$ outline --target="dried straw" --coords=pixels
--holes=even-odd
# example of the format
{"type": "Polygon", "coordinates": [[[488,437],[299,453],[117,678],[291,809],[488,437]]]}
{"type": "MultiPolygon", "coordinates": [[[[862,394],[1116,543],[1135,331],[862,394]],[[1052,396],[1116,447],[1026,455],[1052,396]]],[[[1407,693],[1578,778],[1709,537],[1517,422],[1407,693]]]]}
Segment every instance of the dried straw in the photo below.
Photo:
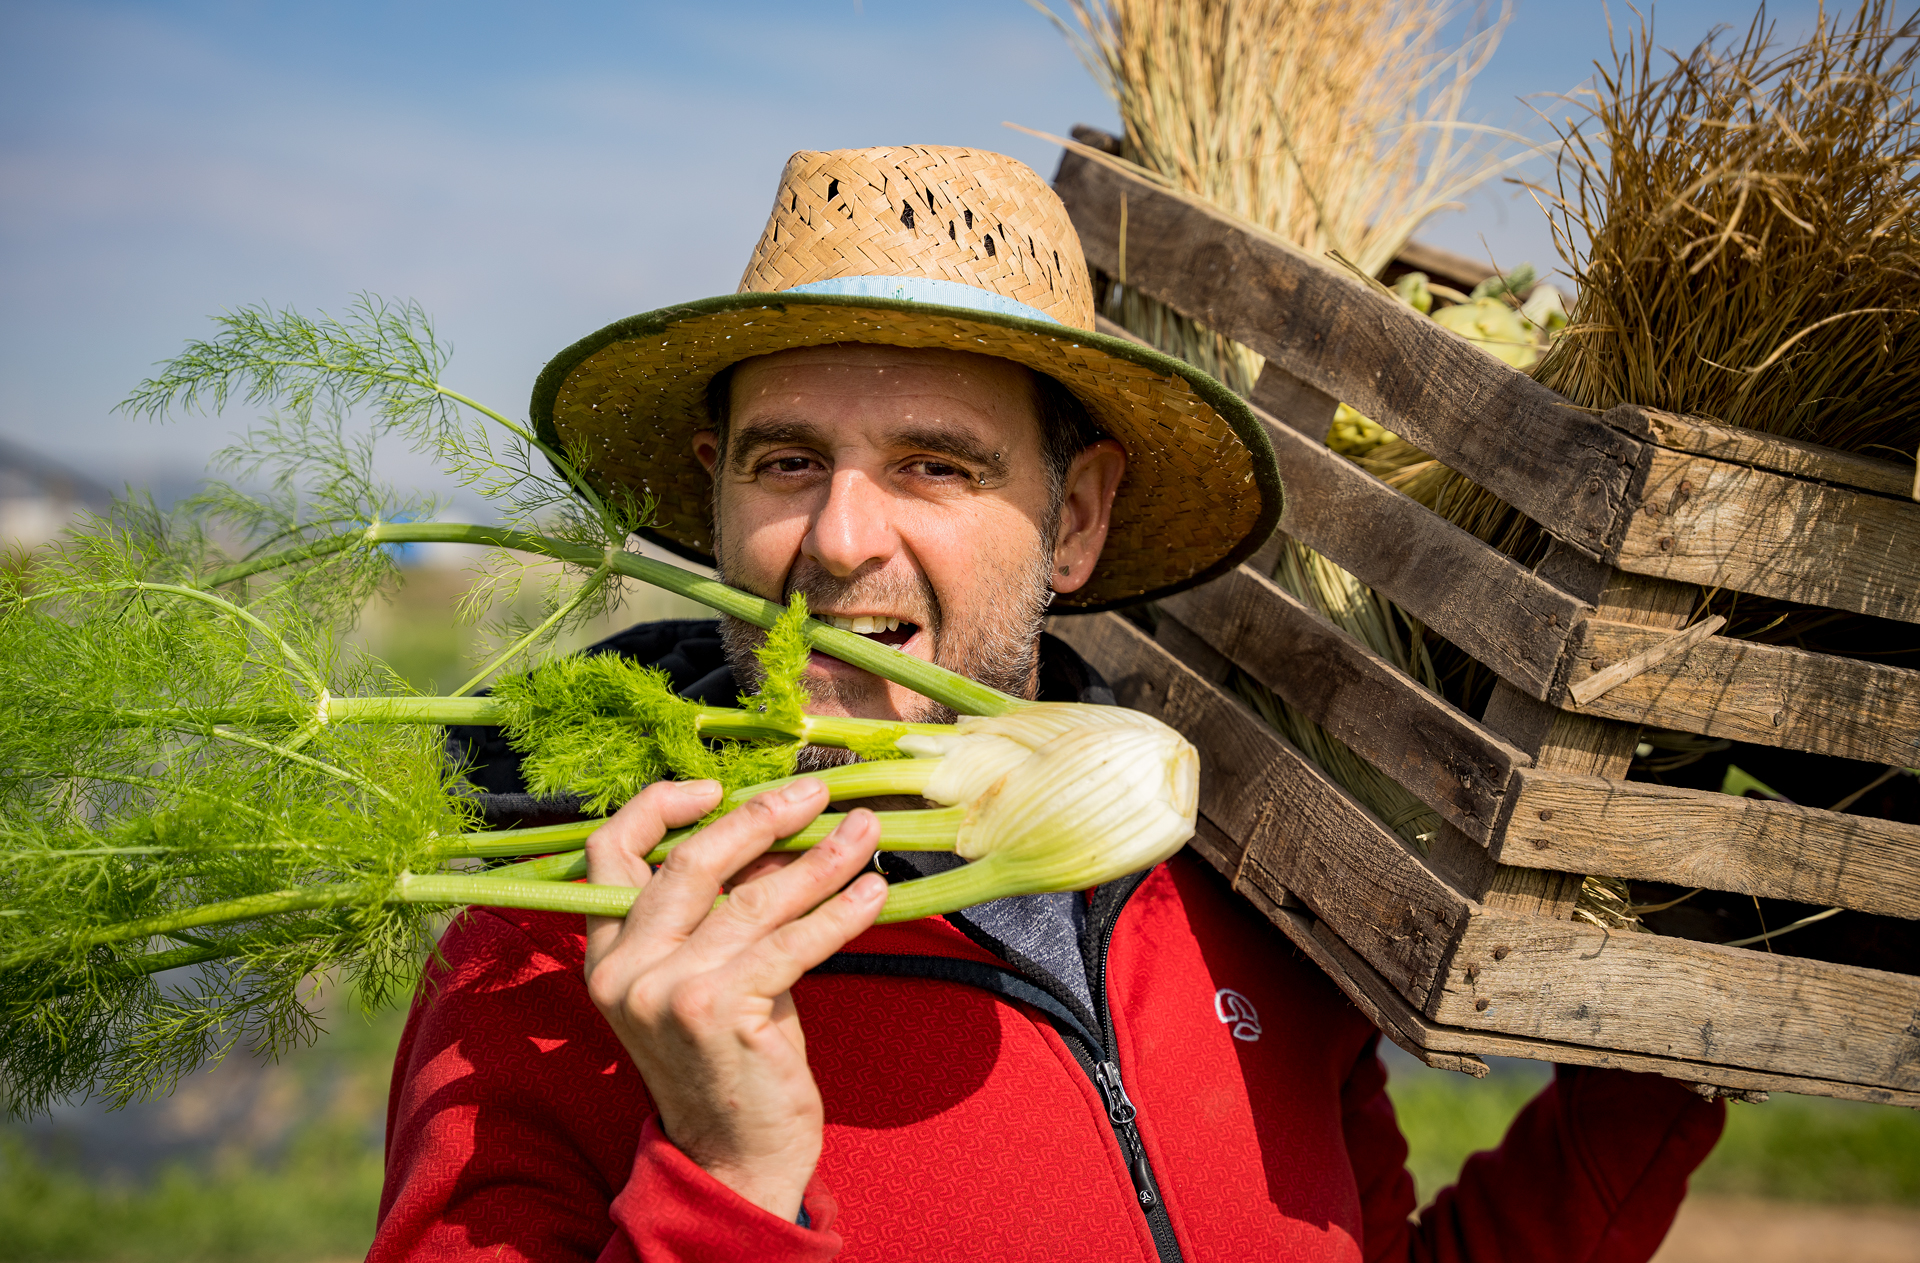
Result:
{"type": "MultiPolygon", "coordinates": [[[[1543,190],[1558,243],[1579,290],[1568,328],[1533,372],[1577,404],[1599,409],[1630,401],[1838,448],[1912,459],[1920,440],[1920,295],[1920,111],[1914,95],[1920,16],[1898,20],[1886,0],[1865,0],[1848,20],[1822,13],[1806,42],[1781,50],[1763,7],[1741,37],[1719,30],[1684,57],[1657,51],[1647,22],[1602,66],[1584,118],[1564,124],[1557,193],[1543,190]]],[[[1706,607],[1729,617],[1728,635],[1896,660],[1920,654],[1911,637],[1873,620],[1718,592],[1706,607]]],[[[1410,449],[1370,453],[1371,467],[1439,513],[1530,565],[1551,543],[1532,522],[1459,474],[1436,475],[1429,457],[1410,449]]],[[[1470,706],[1492,681],[1455,655],[1435,648],[1455,700],[1470,706]]]]}
{"type": "Polygon", "coordinates": [[[1866,0],[1847,23],[1822,12],[1807,43],[1778,52],[1763,8],[1738,41],[1719,31],[1661,75],[1649,24],[1602,70],[1589,118],[1565,127],[1558,195],[1551,202],[1555,234],[1580,290],[1570,325],[1536,375],[1576,403],[1600,409],[1630,401],[1847,450],[1883,449],[1911,456],[1920,438],[1920,250],[1915,221],[1920,205],[1920,114],[1914,98],[1915,59],[1920,53],[1920,15],[1896,22],[1887,0],[1866,0]]]}
{"type": "MultiPolygon", "coordinates": [[[[1372,275],[1380,273],[1423,221],[1525,156],[1502,156],[1506,134],[1462,120],[1468,87],[1494,50],[1507,16],[1481,24],[1457,47],[1442,44],[1443,30],[1462,13],[1453,0],[1355,0],[1333,5],[1303,0],[1068,0],[1069,22],[1037,0],[1029,0],[1064,31],[1095,78],[1114,96],[1125,127],[1122,157],[1318,256],[1335,250],[1372,275]]],[[[1261,358],[1120,285],[1110,290],[1108,314],[1124,326],[1246,393],[1260,370],[1261,358]]]]}

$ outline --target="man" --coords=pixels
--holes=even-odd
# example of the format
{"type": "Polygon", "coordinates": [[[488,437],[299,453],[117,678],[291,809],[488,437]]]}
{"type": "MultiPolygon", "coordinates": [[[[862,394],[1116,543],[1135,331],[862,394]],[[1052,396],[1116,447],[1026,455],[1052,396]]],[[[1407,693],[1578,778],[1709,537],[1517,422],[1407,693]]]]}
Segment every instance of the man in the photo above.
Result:
{"type": "MultiPolygon", "coordinates": [[[[1093,891],[1002,900],[947,917],[874,928],[888,880],[936,870],[938,857],[875,853],[876,817],[852,809],[825,843],[787,864],[764,852],[828,805],[820,782],[804,780],[722,817],[651,873],[640,858],[666,830],[696,821],[719,801],[712,783],[655,784],[588,842],[591,879],[642,888],[624,921],[476,909],[454,924],[414,1008],[396,1065],[377,1259],[896,1258],[1643,1260],[1651,1256],[1720,1125],[1719,1108],[1664,1080],[1564,1068],[1493,1154],[1479,1156],[1419,1220],[1372,1027],[1267,924],[1190,855],[1093,891]]],[[[802,591],[821,617],[1016,693],[1059,700],[1112,701],[1088,666],[1039,631],[1042,614],[1143,600],[1213,576],[1252,552],[1278,520],[1280,490],[1263,434],[1239,400],[1187,366],[1093,333],[1087,273],[1065,212],[1038,176],[1011,160],[967,150],[914,147],[794,156],[740,294],[621,321],[561,354],[535,388],[534,419],[599,481],[659,497],[657,538],[770,599],[802,591]]],[[[752,681],[751,628],[682,622],[635,628],[599,648],[662,664],[687,696],[724,702],[752,681]]],[[[937,718],[910,692],[817,654],[806,677],[816,713],[937,718]]],[[[480,743],[474,778],[497,808],[526,814],[510,752],[480,743]]]]}

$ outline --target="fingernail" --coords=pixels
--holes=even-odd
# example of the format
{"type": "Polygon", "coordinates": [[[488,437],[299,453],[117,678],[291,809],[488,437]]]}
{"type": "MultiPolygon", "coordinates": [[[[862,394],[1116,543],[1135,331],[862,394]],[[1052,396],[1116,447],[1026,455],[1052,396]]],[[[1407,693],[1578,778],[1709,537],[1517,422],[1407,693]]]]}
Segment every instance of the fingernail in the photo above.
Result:
{"type": "Polygon", "coordinates": [[[709,779],[700,779],[682,782],[686,789],[693,792],[709,794],[718,794],[723,787],[717,780],[709,779]]]}
{"type": "Polygon", "coordinates": [[[781,800],[789,804],[797,804],[815,797],[822,783],[814,778],[806,778],[783,787],[778,793],[781,800]]]}
{"type": "Polygon", "coordinates": [[[858,878],[849,888],[848,893],[857,902],[874,902],[884,898],[887,888],[886,880],[877,874],[867,873],[858,878]]]}

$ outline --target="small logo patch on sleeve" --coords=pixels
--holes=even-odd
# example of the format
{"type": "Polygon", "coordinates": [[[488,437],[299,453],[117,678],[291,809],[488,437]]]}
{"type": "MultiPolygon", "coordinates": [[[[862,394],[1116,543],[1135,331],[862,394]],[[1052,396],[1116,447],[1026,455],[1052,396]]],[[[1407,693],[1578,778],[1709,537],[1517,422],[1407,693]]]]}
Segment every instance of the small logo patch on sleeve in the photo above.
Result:
{"type": "Polygon", "coordinates": [[[1235,1039],[1248,1042],[1258,1041],[1262,1030],[1257,1011],[1247,997],[1232,989],[1222,988],[1215,993],[1215,1011],[1219,1021],[1230,1026],[1232,1035],[1235,1039]]]}

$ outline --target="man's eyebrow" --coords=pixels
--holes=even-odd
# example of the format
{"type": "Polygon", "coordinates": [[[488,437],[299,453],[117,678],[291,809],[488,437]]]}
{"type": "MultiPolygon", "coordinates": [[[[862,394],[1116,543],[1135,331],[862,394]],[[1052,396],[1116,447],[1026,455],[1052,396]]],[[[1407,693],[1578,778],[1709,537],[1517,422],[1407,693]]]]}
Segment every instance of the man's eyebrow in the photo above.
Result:
{"type": "MultiPolygon", "coordinates": [[[[902,426],[886,433],[885,442],[891,448],[916,450],[977,467],[986,476],[995,480],[1006,475],[1009,465],[1003,453],[991,449],[966,427],[924,423],[902,426]]],[[[806,420],[776,417],[740,424],[730,438],[728,463],[735,472],[744,472],[756,453],[769,447],[792,445],[824,450],[830,446],[825,428],[806,420]]]]}
{"type": "Polygon", "coordinates": [[[769,418],[738,425],[730,437],[728,463],[735,472],[744,472],[753,455],[766,447],[790,445],[822,448],[826,446],[823,429],[813,423],[795,419],[769,418]]]}
{"type": "Polygon", "coordinates": [[[892,431],[887,436],[890,445],[899,448],[908,448],[950,458],[959,463],[976,466],[983,471],[983,475],[998,480],[1006,475],[1009,466],[1003,453],[990,449],[965,426],[922,425],[908,425],[892,431]]]}

